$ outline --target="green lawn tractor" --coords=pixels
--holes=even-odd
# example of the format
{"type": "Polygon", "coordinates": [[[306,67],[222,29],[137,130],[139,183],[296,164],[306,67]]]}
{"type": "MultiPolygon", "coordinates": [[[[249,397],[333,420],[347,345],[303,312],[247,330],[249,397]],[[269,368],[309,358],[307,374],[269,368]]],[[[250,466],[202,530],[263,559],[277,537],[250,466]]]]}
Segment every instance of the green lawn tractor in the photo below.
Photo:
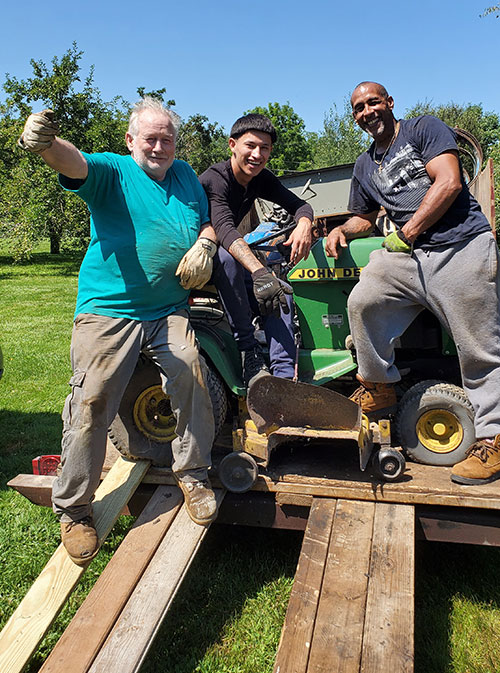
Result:
{"type": "MultiPolygon", "coordinates": [[[[404,470],[405,458],[426,464],[448,466],[462,460],[469,445],[474,441],[473,410],[462,388],[455,345],[432,314],[424,310],[396,343],[396,363],[402,375],[398,390],[398,409],[393,417],[370,423],[348,396],[356,386],[356,364],[347,315],[347,299],[372,251],[380,247],[383,237],[371,237],[352,241],[336,261],[326,256],[323,237],[316,242],[309,256],[288,271],[286,276],[293,289],[297,322],[299,383],[269,377],[261,377],[247,392],[243,386],[240,356],[216,294],[202,291],[192,298],[191,318],[208,370],[208,384],[214,411],[216,432],[220,433],[226,420],[232,423],[232,451],[220,463],[218,473],[220,480],[230,491],[242,492],[251,488],[257,476],[259,465],[266,466],[275,447],[283,442],[317,439],[333,444],[338,440],[352,440],[359,453],[360,470],[365,470],[370,460],[382,480],[397,480],[404,470]]],[[[175,423],[168,399],[162,392],[158,372],[154,364],[141,358],[122,400],[119,412],[109,430],[110,439],[125,456],[149,458],[160,464],[170,462],[169,446],[174,434],[175,423]]]]}

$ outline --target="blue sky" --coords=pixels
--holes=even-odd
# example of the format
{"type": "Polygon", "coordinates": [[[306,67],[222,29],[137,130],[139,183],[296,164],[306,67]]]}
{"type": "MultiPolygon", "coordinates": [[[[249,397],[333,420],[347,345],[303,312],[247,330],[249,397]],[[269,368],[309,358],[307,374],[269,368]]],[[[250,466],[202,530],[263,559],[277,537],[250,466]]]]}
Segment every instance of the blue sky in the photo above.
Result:
{"type": "Polygon", "coordinates": [[[367,79],[383,82],[396,100],[396,114],[425,99],[438,103],[482,103],[484,110],[500,113],[500,81],[499,72],[500,18],[479,16],[493,0],[440,0],[357,2],[326,0],[260,0],[170,1],[90,0],[80,3],[57,0],[48,3],[29,1],[4,4],[2,11],[2,39],[0,43],[0,80],[3,84],[5,72],[20,78],[30,76],[30,58],[48,61],[63,54],[75,40],[84,54],[82,65],[85,75],[91,65],[95,64],[95,81],[106,101],[117,95],[134,102],[138,85],[148,90],[166,87],[168,96],[176,100],[176,110],[185,118],[199,111],[228,130],[235,118],[251,107],[271,102],[290,103],[311,132],[321,130],[325,113],[335,104],[342,109],[344,99],[358,82],[367,79]]]}

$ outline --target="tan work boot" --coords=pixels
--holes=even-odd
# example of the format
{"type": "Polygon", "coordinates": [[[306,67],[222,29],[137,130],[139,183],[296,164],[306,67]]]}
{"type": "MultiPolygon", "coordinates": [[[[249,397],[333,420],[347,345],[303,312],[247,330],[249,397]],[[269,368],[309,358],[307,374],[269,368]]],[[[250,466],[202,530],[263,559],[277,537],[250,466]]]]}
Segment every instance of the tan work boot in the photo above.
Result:
{"type": "Polygon", "coordinates": [[[217,503],[209,479],[203,480],[183,481],[174,473],[176,480],[184,495],[185,503],[187,511],[191,519],[197,524],[206,526],[216,519],[217,513],[217,503]]]}
{"type": "Polygon", "coordinates": [[[492,440],[477,440],[466,452],[467,458],[455,465],[452,470],[451,480],[457,483],[468,485],[488,483],[500,478],[500,433],[492,440]]]}
{"type": "Polygon", "coordinates": [[[82,566],[86,564],[95,557],[99,550],[99,544],[97,534],[92,517],[88,516],[78,521],[61,522],[61,534],[62,542],[68,554],[75,564],[82,566]]]}
{"type": "Polygon", "coordinates": [[[353,392],[349,398],[361,407],[363,413],[373,420],[378,419],[395,412],[397,405],[397,399],[395,390],[393,384],[370,382],[366,381],[358,374],[356,377],[361,385],[353,392]]]}

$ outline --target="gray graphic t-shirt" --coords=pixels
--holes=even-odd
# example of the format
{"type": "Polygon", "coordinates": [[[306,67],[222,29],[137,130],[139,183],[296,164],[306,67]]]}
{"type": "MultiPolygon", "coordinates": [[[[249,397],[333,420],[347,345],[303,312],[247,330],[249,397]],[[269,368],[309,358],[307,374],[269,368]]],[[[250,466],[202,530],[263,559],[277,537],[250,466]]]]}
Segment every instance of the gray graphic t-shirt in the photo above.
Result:
{"type": "MultiPolygon", "coordinates": [[[[398,136],[383,159],[382,164],[377,163],[382,157],[375,154],[375,142],[356,162],[350,191],[349,210],[354,214],[368,214],[383,206],[389,218],[398,227],[402,227],[412,216],[419,207],[432,183],[424,167],[431,160],[444,152],[457,150],[455,135],[451,128],[435,117],[421,116],[410,120],[401,120],[398,136]]],[[[462,179],[462,190],[443,217],[425,232],[419,236],[415,243],[415,247],[428,248],[460,241],[491,229],[488,221],[462,179]]]]}

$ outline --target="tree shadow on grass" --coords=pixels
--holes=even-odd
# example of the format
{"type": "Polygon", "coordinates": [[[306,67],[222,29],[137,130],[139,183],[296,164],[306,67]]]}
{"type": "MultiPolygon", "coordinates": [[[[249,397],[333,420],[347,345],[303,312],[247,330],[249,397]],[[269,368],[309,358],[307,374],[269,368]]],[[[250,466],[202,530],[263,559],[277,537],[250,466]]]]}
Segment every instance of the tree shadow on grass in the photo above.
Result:
{"type": "Polygon", "coordinates": [[[84,252],[62,253],[58,255],[51,255],[50,253],[40,252],[33,254],[30,260],[16,262],[11,255],[0,255],[0,280],[6,280],[14,277],[33,276],[40,273],[40,267],[44,276],[52,276],[56,277],[77,275],[83,258],[84,252]]]}
{"type": "Polygon", "coordinates": [[[32,459],[39,455],[48,454],[59,454],[62,428],[62,422],[59,414],[50,412],[28,413],[0,409],[0,490],[6,489],[6,482],[20,473],[32,473],[32,459]]]}
{"type": "Polygon", "coordinates": [[[500,583],[492,580],[500,563],[500,549],[485,546],[423,542],[417,545],[415,587],[415,673],[489,673],[500,670],[497,666],[491,667],[495,654],[489,650],[495,639],[490,639],[490,645],[484,646],[483,637],[488,639],[488,634],[481,629],[481,622],[488,621],[488,617],[478,617],[477,610],[482,607],[485,616],[490,611],[500,611],[500,583]],[[463,615],[456,612],[458,604],[465,604],[463,615]]]}
{"type": "MultiPolygon", "coordinates": [[[[303,536],[301,532],[219,525],[211,527],[166,617],[144,664],[140,673],[191,673],[198,668],[201,659],[211,647],[221,642],[227,622],[241,613],[246,602],[264,589],[265,585],[283,576],[294,577],[303,536]]],[[[257,622],[251,627],[257,630],[265,627],[257,622]]]]}

